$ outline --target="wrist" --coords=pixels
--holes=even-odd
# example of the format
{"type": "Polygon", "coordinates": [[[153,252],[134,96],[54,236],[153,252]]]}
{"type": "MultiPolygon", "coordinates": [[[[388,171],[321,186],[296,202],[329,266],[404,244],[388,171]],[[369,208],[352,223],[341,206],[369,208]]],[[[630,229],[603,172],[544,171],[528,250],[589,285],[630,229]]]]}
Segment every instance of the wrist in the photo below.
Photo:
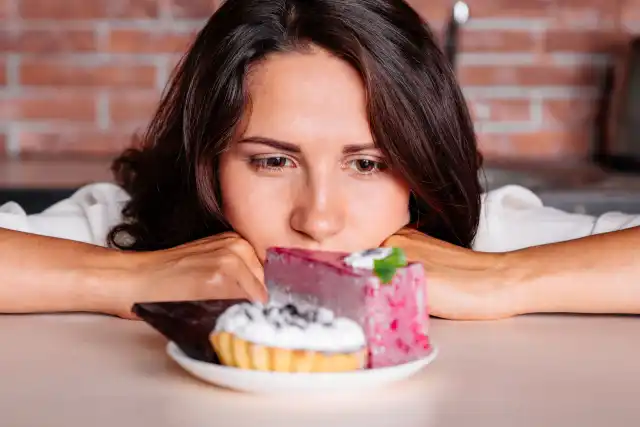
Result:
{"type": "Polygon", "coordinates": [[[559,285],[557,272],[551,271],[549,262],[540,262],[536,255],[534,248],[505,253],[503,261],[502,273],[505,283],[507,297],[518,315],[525,314],[552,312],[563,312],[572,311],[571,307],[566,306],[567,299],[562,297],[563,290],[559,285]]]}
{"type": "Polygon", "coordinates": [[[81,297],[81,303],[87,311],[121,316],[126,317],[131,317],[130,308],[135,302],[139,301],[143,293],[144,286],[139,273],[143,258],[137,253],[109,249],[97,254],[82,268],[83,293],[81,297]]]}
{"type": "Polygon", "coordinates": [[[486,313],[483,317],[495,319],[500,318],[506,318],[528,313],[529,302],[523,290],[526,282],[522,269],[518,267],[513,258],[513,253],[476,253],[476,264],[472,268],[470,278],[471,289],[475,289],[475,294],[481,301],[482,311],[486,313]]]}
{"type": "Polygon", "coordinates": [[[498,295],[496,299],[504,312],[511,316],[526,314],[530,312],[531,302],[528,295],[524,291],[527,287],[528,278],[522,265],[520,265],[515,252],[506,252],[504,253],[496,253],[491,273],[498,295]]]}

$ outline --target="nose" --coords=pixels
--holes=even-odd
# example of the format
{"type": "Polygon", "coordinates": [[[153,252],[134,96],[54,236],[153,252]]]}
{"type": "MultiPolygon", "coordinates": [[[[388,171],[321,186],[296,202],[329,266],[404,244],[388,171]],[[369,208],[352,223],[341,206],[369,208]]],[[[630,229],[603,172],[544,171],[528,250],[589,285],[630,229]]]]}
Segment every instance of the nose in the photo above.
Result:
{"type": "Polygon", "coordinates": [[[290,219],[291,228],[317,244],[321,244],[337,234],[343,229],[345,221],[345,204],[343,203],[339,183],[333,182],[330,176],[315,176],[306,183],[300,190],[293,210],[290,219]]]}

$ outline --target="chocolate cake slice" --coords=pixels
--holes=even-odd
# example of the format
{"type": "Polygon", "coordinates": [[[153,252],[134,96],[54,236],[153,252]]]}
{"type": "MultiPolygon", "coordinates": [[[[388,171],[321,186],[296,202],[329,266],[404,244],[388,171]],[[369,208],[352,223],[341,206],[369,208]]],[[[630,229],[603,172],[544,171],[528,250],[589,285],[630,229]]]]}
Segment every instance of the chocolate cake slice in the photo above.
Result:
{"type": "Polygon", "coordinates": [[[248,301],[243,299],[230,299],[226,300],[212,300],[190,301],[145,303],[137,303],[132,308],[132,312],[164,336],[175,343],[186,354],[190,357],[198,360],[213,363],[219,363],[219,360],[209,341],[209,335],[214,328],[218,317],[230,306],[248,301]]]}

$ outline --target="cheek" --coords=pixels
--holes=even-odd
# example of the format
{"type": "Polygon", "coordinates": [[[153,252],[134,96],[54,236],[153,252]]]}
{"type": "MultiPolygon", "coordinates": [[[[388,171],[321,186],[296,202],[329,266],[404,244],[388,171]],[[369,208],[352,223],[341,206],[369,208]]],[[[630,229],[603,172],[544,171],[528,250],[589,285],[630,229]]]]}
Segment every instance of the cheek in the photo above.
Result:
{"type": "Polygon", "coordinates": [[[280,188],[276,180],[258,178],[243,160],[223,157],[220,160],[219,177],[222,196],[222,209],[225,217],[235,231],[249,241],[260,256],[271,244],[277,243],[278,237],[283,235],[288,203],[286,189],[280,188]]]}
{"type": "Polygon", "coordinates": [[[409,222],[410,217],[408,208],[410,193],[408,187],[399,181],[390,179],[373,185],[365,191],[361,189],[357,195],[353,194],[347,198],[349,206],[350,218],[349,222],[351,226],[358,234],[352,237],[362,241],[359,246],[375,246],[409,222]],[[361,196],[366,193],[366,197],[361,196]]]}

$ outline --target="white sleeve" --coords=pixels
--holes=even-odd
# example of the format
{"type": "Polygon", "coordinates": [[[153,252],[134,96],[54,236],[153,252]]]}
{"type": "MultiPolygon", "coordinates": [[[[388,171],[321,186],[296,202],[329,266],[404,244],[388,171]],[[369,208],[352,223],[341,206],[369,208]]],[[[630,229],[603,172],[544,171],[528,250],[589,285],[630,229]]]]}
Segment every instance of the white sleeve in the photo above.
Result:
{"type": "Polygon", "coordinates": [[[98,183],[84,186],[67,199],[58,202],[40,213],[28,215],[21,206],[14,202],[10,202],[0,205],[0,227],[17,231],[83,242],[102,246],[106,246],[106,238],[110,229],[121,221],[121,211],[128,198],[126,192],[116,185],[109,183],[98,183]]]}
{"type": "Polygon", "coordinates": [[[640,226],[640,215],[634,215],[617,212],[611,212],[598,216],[569,213],[544,205],[540,198],[531,191],[523,187],[511,185],[491,191],[484,195],[480,223],[472,249],[485,252],[502,252],[546,244],[577,239],[586,236],[640,226]]]}

